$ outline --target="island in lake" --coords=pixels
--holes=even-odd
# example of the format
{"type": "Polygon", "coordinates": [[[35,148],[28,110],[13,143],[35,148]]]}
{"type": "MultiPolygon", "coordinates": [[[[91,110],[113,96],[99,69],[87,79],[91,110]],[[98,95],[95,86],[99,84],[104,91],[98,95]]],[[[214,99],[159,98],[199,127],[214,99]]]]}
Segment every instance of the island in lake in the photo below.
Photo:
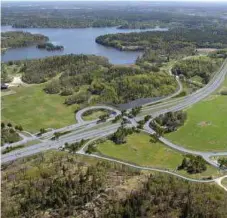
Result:
{"type": "Polygon", "coordinates": [[[44,49],[48,51],[63,50],[64,50],[64,47],[60,45],[55,45],[51,43],[47,42],[45,43],[41,43],[36,46],[38,49],[44,49]]]}
{"type": "Polygon", "coordinates": [[[3,53],[7,51],[7,49],[12,48],[16,48],[27,47],[36,44],[44,43],[50,39],[48,37],[41,34],[33,34],[29,32],[17,31],[8,31],[6,32],[2,32],[1,37],[1,52],[3,53]]]}

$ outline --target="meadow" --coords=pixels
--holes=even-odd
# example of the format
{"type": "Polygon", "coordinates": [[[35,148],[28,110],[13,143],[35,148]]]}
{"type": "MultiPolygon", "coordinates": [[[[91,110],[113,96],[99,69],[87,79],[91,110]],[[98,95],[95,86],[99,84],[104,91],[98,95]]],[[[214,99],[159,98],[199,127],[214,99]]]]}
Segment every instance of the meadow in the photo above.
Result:
{"type": "Polygon", "coordinates": [[[11,89],[17,93],[5,96],[2,97],[2,121],[10,122],[15,125],[22,125],[25,130],[32,132],[38,132],[42,128],[58,128],[66,126],[72,124],[76,123],[74,112],[78,105],[69,106],[63,105],[64,97],[56,94],[47,95],[43,90],[44,84],[39,85],[34,85],[26,87],[16,87],[11,89]]]}
{"type": "Polygon", "coordinates": [[[227,151],[227,95],[219,95],[219,91],[227,88],[227,79],[225,82],[220,90],[213,94],[204,100],[198,103],[187,110],[188,118],[184,126],[175,132],[166,135],[165,137],[177,144],[193,150],[208,151],[227,151]]]}
{"type": "Polygon", "coordinates": [[[173,171],[184,176],[194,178],[200,179],[204,177],[208,177],[211,176],[215,177],[219,175],[217,170],[211,166],[207,165],[207,169],[205,172],[197,174],[189,174],[183,170],[178,171],[177,168],[182,162],[183,154],[176,151],[166,146],[159,142],[154,143],[150,141],[151,137],[145,133],[134,133],[134,134],[127,136],[127,142],[124,144],[116,144],[109,140],[97,144],[97,148],[98,152],[104,155],[135,164],[142,166],[146,166],[151,167],[173,171]]]}

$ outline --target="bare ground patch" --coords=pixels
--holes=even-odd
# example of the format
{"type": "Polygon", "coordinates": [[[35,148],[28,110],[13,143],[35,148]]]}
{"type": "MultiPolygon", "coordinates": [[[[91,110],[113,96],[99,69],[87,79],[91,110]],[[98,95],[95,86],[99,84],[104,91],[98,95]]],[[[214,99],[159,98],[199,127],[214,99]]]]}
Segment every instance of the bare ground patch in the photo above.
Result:
{"type": "Polygon", "coordinates": [[[212,123],[209,121],[201,121],[201,122],[196,125],[203,127],[208,126],[210,126],[212,123]]]}

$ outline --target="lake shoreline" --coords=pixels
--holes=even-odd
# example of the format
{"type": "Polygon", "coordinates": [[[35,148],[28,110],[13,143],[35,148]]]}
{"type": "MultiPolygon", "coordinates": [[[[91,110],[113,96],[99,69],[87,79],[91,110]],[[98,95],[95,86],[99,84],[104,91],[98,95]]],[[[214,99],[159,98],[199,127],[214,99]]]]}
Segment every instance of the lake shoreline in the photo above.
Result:
{"type": "Polygon", "coordinates": [[[11,48],[6,51],[2,56],[2,62],[25,60],[45,58],[45,57],[52,56],[71,54],[84,54],[86,55],[91,54],[108,58],[109,62],[112,64],[134,64],[137,58],[142,55],[142,51],[124,51],[98,44],[94,41],[98,36],[107,34],[124,33],[136,32],[147,31],[166,31],[166,28],[142,29],[118,29],[117,27],[93,28],[92,27],[86,28],[72,28],[68,29],[58,28],[13,28],[10,26],[2,26],[1,30],[2,32],[11,31],[22,31],[34,33],[39,33],[44,35],[48,37],[50,42],[54,44],[59,44],[64,46],[64,50],[60,50],[52,52],[49,52],[41,49],[37,51],[36,46],[32,46],[20,48],[11,48]]]}

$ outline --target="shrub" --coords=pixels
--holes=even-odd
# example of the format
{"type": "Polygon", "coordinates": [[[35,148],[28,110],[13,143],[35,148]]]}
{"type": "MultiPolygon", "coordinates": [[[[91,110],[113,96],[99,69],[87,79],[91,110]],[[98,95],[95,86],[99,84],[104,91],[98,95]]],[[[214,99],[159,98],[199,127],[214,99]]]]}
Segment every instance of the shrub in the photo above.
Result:
{"type": "Polygon", "coordinates": [[[86,100],[87,102],[89,95],[88,97],[87,93],[83,92],[78,92],[80,93],[77,93],[73,95],[66,99],[65,98],[65,102],[63,102],[67,105],[78,104],[85,103],[86,100]]]}
{"type": "Polygon", "coordinates": [[[219,93],[222,95],[227,95],[227,90],[224,90],[219,93]]]}
{"type": "Polygon", "coordinates": [[[73,94],[73,93],[72,89],[68,88],[64,88],[61,93],[62,96],[68,96],[73,94]]]}
{"type": "Polygon", "coordinates": [[[45,92],[49,94],[56,94],[60,92],[60,85],[58,81],[56,80],[52,80],[54,81],[49,82],[44,89],[45,92]]]}
{"type": "Polygon", "coordinates": [[[178,168],[178,170],[184,169],[185,170],[189,173],[192,174],[201,173],[207,169],[205,160],[200,156],[186,155],[182,162],[182,163],[178,168]]]}

